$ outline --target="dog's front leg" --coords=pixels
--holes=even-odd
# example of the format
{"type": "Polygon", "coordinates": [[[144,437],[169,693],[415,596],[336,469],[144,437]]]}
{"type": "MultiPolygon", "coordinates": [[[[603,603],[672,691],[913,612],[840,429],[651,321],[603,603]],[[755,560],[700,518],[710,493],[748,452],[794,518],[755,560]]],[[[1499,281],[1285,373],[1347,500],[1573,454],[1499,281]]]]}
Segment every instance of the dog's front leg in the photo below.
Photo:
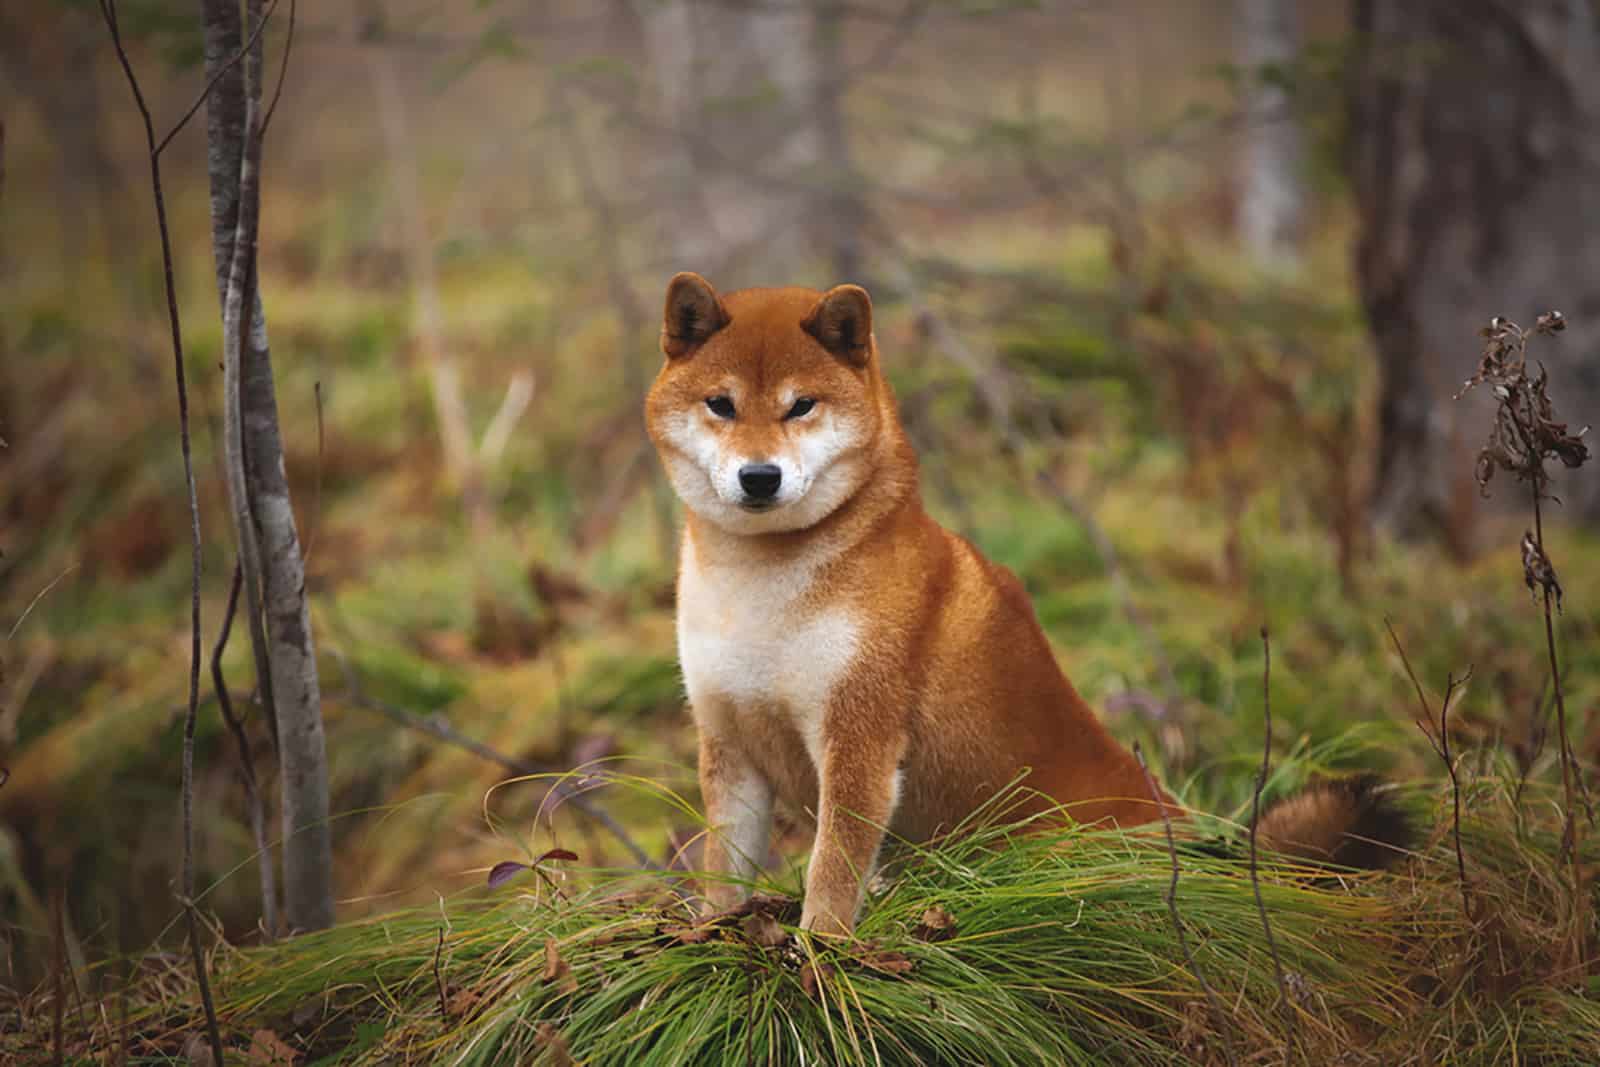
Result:
{"type": "Polygon", "coordinates": [[[713,909],[727,909],[743,901],[749,894],[747,882],[755,876],[770,849],[773,792],[770,784],[736,745],[703,729],[700,737],[699,776],[708,824],[704,858],[705,870],[713,876],[704,887],[705,896],[713,909]]]}
{"type": "Polygon", "coordinates": [[[899,765],[906,745],[903,736],[872,736],[867,732],[850,732],[825,738],[821,773],[817,831],[807,877],[801,926],[823,934],[849,935],[853,930],[865,883],[870,876],[900,792],[899,765]]]}

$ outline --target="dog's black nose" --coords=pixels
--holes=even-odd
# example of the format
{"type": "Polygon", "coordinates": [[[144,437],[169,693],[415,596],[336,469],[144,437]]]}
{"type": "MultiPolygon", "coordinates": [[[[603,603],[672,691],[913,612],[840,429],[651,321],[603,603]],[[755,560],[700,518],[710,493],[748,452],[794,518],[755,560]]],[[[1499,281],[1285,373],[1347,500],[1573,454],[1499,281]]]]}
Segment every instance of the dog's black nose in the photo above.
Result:
{"type": "Polygon", "coordinates": [[[769,463],[744,465],[739,472],[739,482],[747,497],[757,500],[769,500],[776,495],[781,484],[782,472],[779,466],[769,463]]]}

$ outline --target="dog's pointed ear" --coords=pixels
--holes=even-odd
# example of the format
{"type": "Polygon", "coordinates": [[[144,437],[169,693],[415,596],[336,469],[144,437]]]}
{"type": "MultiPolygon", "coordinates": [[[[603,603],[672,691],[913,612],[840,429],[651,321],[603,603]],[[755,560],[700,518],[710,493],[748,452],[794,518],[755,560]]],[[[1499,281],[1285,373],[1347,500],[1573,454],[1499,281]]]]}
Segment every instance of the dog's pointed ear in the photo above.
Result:
{"type": "Polygon", "coordinates": [[[668,286],[665,302],[661,341],[662,351],[670,358],[680,358],[687,355],[729,322],[729,315],[711,284],[694,272],[681,272],[674,276],[668,286]]]}
{"type": "Polygon", "coordinates": [[[864,366],[868,360],[872,344],[872,309],[869,294],[859,286],[847,284],[837,286],[827,291],[801,322],[802,328],[833,354],[853,366],[864,366]]]}

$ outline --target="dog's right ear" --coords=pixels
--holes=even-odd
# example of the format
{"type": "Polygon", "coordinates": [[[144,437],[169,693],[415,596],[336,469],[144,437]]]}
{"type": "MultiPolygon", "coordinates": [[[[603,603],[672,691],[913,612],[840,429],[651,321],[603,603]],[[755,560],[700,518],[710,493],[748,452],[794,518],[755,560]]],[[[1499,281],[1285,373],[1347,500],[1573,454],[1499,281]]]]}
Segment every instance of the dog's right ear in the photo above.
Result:
{"type": "Polygon", "coordinates": [[[686,356],[729,322],[729,315],[711,284],[694,272],[681,272],[673,277],[667,289],[660,345],[665,355],[674,359],[686,356]]]}

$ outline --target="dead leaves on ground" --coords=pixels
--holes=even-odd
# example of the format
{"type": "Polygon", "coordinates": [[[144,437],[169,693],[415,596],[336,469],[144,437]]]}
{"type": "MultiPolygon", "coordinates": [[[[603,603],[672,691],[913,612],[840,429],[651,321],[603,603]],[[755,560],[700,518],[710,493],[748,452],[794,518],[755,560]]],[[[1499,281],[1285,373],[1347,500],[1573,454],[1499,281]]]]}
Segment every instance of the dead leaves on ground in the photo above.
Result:
{"type": "Polygon", "coordinates": [[[258,1029],[253,1033],[246,1061],[252,1067],[291,1067],[300,1059],[300,1053],[281,1039],[275,1032],[267,1029],[258,1029]]]}
{"type": "MultiPolygon", "coordinates": [[[[737,906],[691,923],[665,923],[657,927],[655,935],[666,940],[667,946],[700,945],[716,941],[744,943],[765,953],[777,949],[777,959],[796,968],[800,987],[807,997],[817,998],[819,987],[844,967],[896,978],[914,972],[917,962],[904,952],[885,948],[879,940],[827,940],[827,960],[821,959],[793,937],[785,925],[797,919],[799,902],[789,898],[757,895],[737,906]]],[[[954,935],[958,919],[943,905],[933,904],[924,911],[909,933],[920,942],[938,942],[954,935]]]]}
{"type": "Polygon", "coordinates": [[[757,911],[745,917],[741,924],[741,928],[746,938],[754,945],[764,948],[776,948],[788,943],[789,934],[778,921],[769,914],[757,911]]]}

